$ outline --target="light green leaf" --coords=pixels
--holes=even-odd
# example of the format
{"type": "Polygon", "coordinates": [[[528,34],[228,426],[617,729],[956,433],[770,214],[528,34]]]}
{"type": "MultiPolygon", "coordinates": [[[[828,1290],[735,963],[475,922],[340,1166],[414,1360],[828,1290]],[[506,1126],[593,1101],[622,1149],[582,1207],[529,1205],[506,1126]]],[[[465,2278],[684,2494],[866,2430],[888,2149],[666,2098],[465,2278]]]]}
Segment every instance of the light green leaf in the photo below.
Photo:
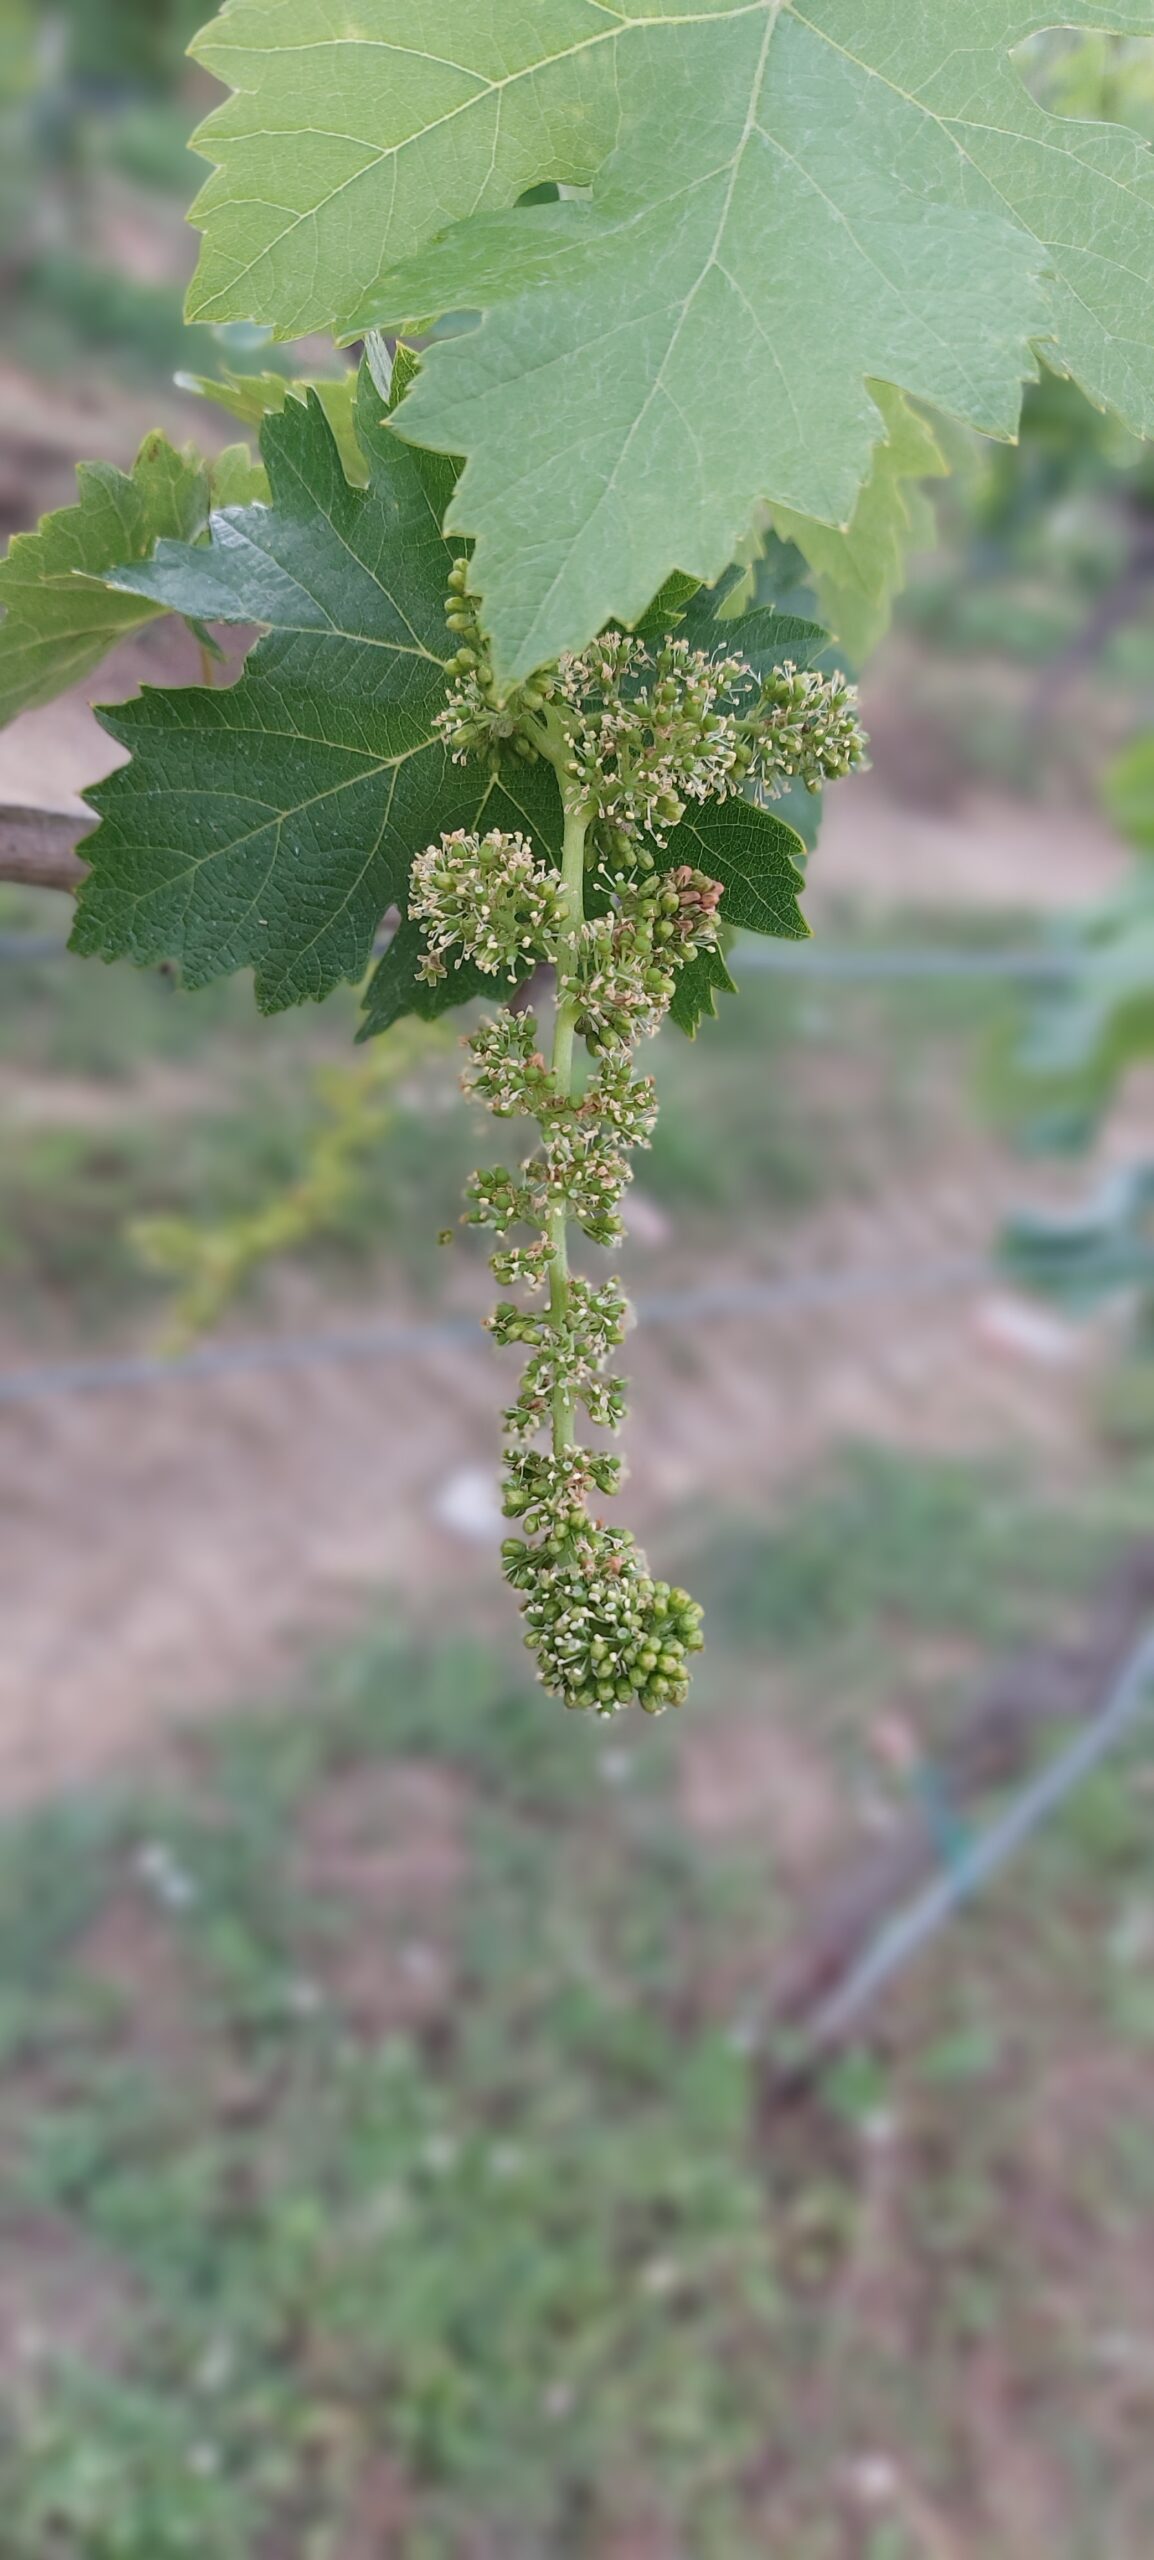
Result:
{"type": "Polygon", "coordinates": [[[1117,758],[1107,773],[1104,798],[1111,817],[1136,847],[1137,858],[1129,875],[1106,899],[1066,921],[1057,937],[1056,954],[1062,966],[1029,997],[1003,1080],[1012,1108],[1028,1111],[1031,1134],[1086,1146],[1129,1067],[1154,1053],[1154,740],[1144,736],[1117,758]]]}
{"type": "Polygon", "coordinates": [[[508,774],[454,765],[433,729],[452,645],[443,614],[451,552],[439,528],[452,473],[401,445],[381,419],[381,398],[365,373],[359,417],[369,489],[351,488],[317,397],[266,418],[262,440],[272,502],[217,514],[210,545],[161,544],[153,561],[115,574],[119,588],[202,621],[261,622],[267,628],[238,684],[224,689],[150,690],[104,720],[133,758],[90,795],[104,822],[85,847],[92,868],[79,897],[74,948],[110,958],[177,961],[189,986],[250,965],[266,1011],[324,995],[339,981],[363,976],[381,915],[405,896],[412,855],[443,830],[477,826],[527,830],[553,855],[560,849],[561,807],[552,772],[510,758],[508,774]]]}
{"type": "Polygon", "coordinates": [[[16,536],[0,566],[0,599],[7,611],[0,627],[0,725],[53,697],[91,672],[112,646],[165,609],[160,603],[108,590],[101,575],[114,564],[146,560],[159,536],[174,536],[190,542],[206,528],[211,500],[209,468],[190,448],[178,453],[159,432],[146,438],[130,476],[107,464],[82,464],[78,469],[79,503],[45,517],[36,533],[16,536]]]}
{"type": "Polygon", "coordinates": [[[247,444],[241,442],[223,449],[213,460],[211,467],[211,495],[213,508],[218,510],[268,501],[267,475],[247,444]]]}
{"type": "Polygon", "coordinates": [[[206,239],[188,302],[189,315],[211,323],[261,318],[282,339],[330,329],[364,301],[389,268],[461,215],[511,203],[543,176],[590,180],[614,141],[614,57],[622,19],[584,0],[437,0],[400,0],[362,0],[355,14],[335,12],[329,0],[232,0],[194,42],[193,55],[235,94],[214,110],[193,138],[193,148],[218,165],[191,210],[206,239]]]}
{"type": "Polygon", "coordinates": [[[949,467],[930,428],[900,393],[876,381],[869,386],[886,426],[886,440],[875,448],[870,473],[845,532],[780,507],[772,512],[778,536],[797,545],[812,573],[819,606],[832,634],[858,660],[865,658],[889,625],[893,601],[905,584],[909,554],[933,541],[934,512],[920,485],[925,478],[946,476],[949,467]]]}
{"type": "Polygon", "coordinates": [[[289,378],[267,371],[257,376],[239,375],[226,368],[220,378],[186,373],[176,375],[177,385],[225,409],[232,417],[259,434],[264,417],[281,411],[290,397],[303,401],[310,390],[315,392],[335,438],[347,478],[356,485],[366,485],[367,468],[355,424],[358,376],[353,368],[336,378],[289,378]]]}
{"type": "MultiPolygon", "coordinates": [[[[412,0],[363,0],[350,21],[324,0],[234,0],[197,46],[200,58],[237,92],[205,125],[198,145],[221,164],[199,200],[206,246],[190,308],[197,319],[261,319],[285,335],[336,321],[351,333],[476,310],[480,326],[432,345],[401,422],[416,442],[469,457],[451,522],[478,539],[477,566],[501,663],[516,675],[585,640],[610,617],[634,621],[674,564],[709,584],[719,576],[761,499],[835,527],[848,525],[884,423],[866,384],[879,379],[994,435],[1012,435],[1036,345],[1144,433],[1154,428],[1154,160],[1132,134],[1051,116],[1030,97],[1011,50],[1046,19],[1034,0],[616,0],[424,0],[415,27],[412,0]],[[517,205],[525,189],[548,178],[592,188],[590,199],[517,205]]],[[[1068,0],[1066,22],[1148,34],[1151,0],[1068,0]]]]}

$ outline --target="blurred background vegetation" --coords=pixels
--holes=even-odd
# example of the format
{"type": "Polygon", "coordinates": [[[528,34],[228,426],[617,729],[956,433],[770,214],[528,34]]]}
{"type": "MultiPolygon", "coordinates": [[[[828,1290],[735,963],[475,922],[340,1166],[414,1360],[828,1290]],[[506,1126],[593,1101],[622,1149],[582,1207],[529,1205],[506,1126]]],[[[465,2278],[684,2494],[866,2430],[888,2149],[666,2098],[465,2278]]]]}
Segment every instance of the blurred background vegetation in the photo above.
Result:
{"type": "MultiPolygon", "coordinates": [[[[876,771],[834,808],[811,877],[814,922],[848,975],[755,973],[695,1045],[660,1043],[661,1126],[634,1198],[626,1267],[637,1294],[874,1271],[869,1302],[776,1318],[720,1312],[637,1335],[636,1494],[653,1543],[708,1601],[711,1650],[681,1728],[589,1730],[527,1692],[493,1575],[496,1372],[484,1351],[0,1408],[5,1647],[0,1662],[0,2551],[6,2560],[1004,2560],[1147,2560],[1154,2545],[1154,2039],[1151,1767],[1141,1736],[804,2087],[780,2075],[773,1985],[811,1910],[924,1808],[947,1864],[973,1813],[939,1798],[950,1741],[1013,1660],[1016,1648],[1074,1644],[1120,1557],[1150,1558],[1154,1452],[1149,1050],[1154,1031],[1154,460],[1045,373],[1014,449],[948,442],[954,476],[929,488],[942,539],[915,559],[893,633],[865,678],[876,771]],[[918,975],[925,951],[993,962],[990,974],[918,975]],[[910,1289],[912,1276],[969,1259],[969,1280],[910,1289]]],[[[489,1284],[468,1239],[441,1250],[476,1143],[450,1045],[417,1046],[396,1078],[352,1057],[355,998],[261,1024],[241,983],[200,993],[68,958],[59,900],[0,891],[0,1383],[40,1362],[152,1350],[171,1321],[174,1227],[244,1281],[223,1339],[479,1312],[489,1284]],[[343,1176],[269,1265],[242,1248],[317,1165],[335,1139],[343,1176]]],[[[0,517],[11,532],[65,501],[80,450],[126,462],[149,424],[211,439],[217,412],[173,386],[174,373],[332,364],[331,353],[184,327],[190,130],[212,90],[184,58],[197,0],[0,0],[0,517]]],[[[1057,113],[1121,117],[1154,139],[1154,43],[1056,33],[1023,50],[1022,74],[1057,113]]],[[[102,748],[86,689],[0,738],[0,797],[66,805],[102,748]]],[[[118,661],[103,690],[197,677],[179,636],[118,661]]],[[[802,562],[774,545],[750,574],[796,595],[802,562]]]]}

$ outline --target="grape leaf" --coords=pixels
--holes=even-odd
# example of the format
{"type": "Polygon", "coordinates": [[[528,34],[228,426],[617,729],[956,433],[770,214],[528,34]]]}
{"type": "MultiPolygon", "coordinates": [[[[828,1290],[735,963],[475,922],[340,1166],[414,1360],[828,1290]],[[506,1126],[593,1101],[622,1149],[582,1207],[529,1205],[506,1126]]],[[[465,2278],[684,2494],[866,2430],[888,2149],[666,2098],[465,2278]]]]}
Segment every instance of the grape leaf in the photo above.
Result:
{"type": "MultiPolygon", "coordinates": [[[[265,633],[235,687],[146,693],[104,720],[133,758],[90,795],[104,822],[85,848],[92,869],[79,898],[74,948],[144,961],[178,959],[190,986],[246,964],[255,967],[258,999],[267,1010],[326,993],[338,980],[362,975],[381,913],[396,903],[403,920],[368,990],[365,1036],[412,1010],[430,1017],[493,984],[466,968],[427,988],[416,974],[422,938],[404,916],[411,855],[454,826],[522,830],[556,861],[563,824],[553,770],[508,755],[498,772],[451,763],[432,726],[446,690],[445,590],[453,553],[439,530],[453,466],[397,442],[382,415],[383,400],[367,365],[361,375],[356,421],[369,488],[351,487],[317,396],[267,416],[261,438],[271,502],[214,512],[210,543],[160,542],[152,560],[109,572],[112,588],[202,622],[262,623],[265,633]]],[[[796,833],[765,809],[740,800],[693,810],[671,834],[662,864],[692,863],[724,883],[723,915],[732,923],[771,933],[800,934],[796,833]]],[[[814,656],[825,640],[817,627],[764,610],[721,624],[713,600],[681,585],[663,600],[667,615],[691,617],[695,645],[743,648],[758,667],[814,656]]],[[[729,978],[721,963],[705,962],[678,1010],[689,1028],[729,978]]]]}
{"type": "MultiPolygon", "coordinates": [[[[792,826],[757,803],[737,799],[693,808],[672,832],[658,858],[662,870],[688,865],[723,883],[719,912],[723,924],[787,939],[808,938],[809,930],[798,905],[806,847],[792,826]]],[[[689,1037],[694,1037],[702,1019],[717,1015],[716,994],[738,993],[721,950],[704,950],[679,973],[669,1018],[689,1037]]],[[[730,625],[714,625],[713,639],[730,625]]]]}
{"type": "Polygon", "coordinates": [[[757,675],[764,677],[787,661],[804,670],[817,666],[829,653],[829,632],[810,619],[780,612],[771,606],[758,606],[732,618],[718,618],[718,605],[724,603],[724,588],[712,591],[703,590],[685,612],[677,629],[695,648],[741,655],[757,675]]]}
{"type": "Polygon", "coordinates": [[[1128,1068],[1154,1048],[1154,740],[1145,737],[1126,750],[1107,772],[1104,798],[1111,817],[1136,848],[1138,857],[1129,875],[1109,897],[1063,923],[1055,938],[1063,968],[1032,992],[1019,1028],[1007,1078],[1010,1102],[1019,1115],[1028,1106],[1030,1138],[1055,1132],[1062,1143],[1087,1144],[1128,1068]]]}
{"type": "Polygon", "coordinates": [[[79,502],[44,518],[36,532],[16,536],[0,566],[0,600],[7,609],[0,630],[0,725],[50,699],[92,671],[115,644],[165,609],[160,603],[107,589],[101,574],[117,563],[145,559],[160,535],[192,541],[206,529],[212,494],[208,467],[190,448],[178,453],[159,432],[145,439],[130,476],[107,464],[81,464],[78,470],[79,502]]]}
{"type": "Polygon", "coordinates": [[[999,1239],[999,1259],[1017,1284],[1082,1315],[1102,1301],[1142,1291],[1147,1298],[1154,1281],[1154,1164],[1140,1162],[1115,1167],[1075,1206],[1061,1210],[1021,1209],[1004,1222],[999,1239]]]}
{"type": "Polygon", "coordinates": [[[365,372],[358,418],[370,485],[365,492],[347,484],[333,437],[315,394],[266,419],[261,442],[273,502],[216,515],[208,546],[162,542],[152,563],[115,573],[119,588],[204,621],[261,622],[266,630],[234,687],[148,692],[103,719],[133,758],[89,795],[103,822],[84,850],[92,868],[80,894],[73,948],[105,957],[178,961],[189,986],[252,965],[259,1003],[267,1011],[326,994],[338,981],[363,975],[381,915],[404,896],[412,855],[441,831],[463,826],[527,828],[556,855],[562,816],[552,772],[510,758],[507,774],[454,765],[433,729],[452,645],[443,614],[451,551],[439,529],[452,470],[401,445],[381,420],[382,400],[365,372]]]}
{"type": "MultiPolygon", "coordinates": [[[[632,622],[676,562],[708,582],[718,576],[761,499],[835,526],[848,524],[884,423],[866,382],[878,378],[996,435],[1012,435],[1037,344],[1143,433],[1154,427],[1154,163],[1145,145],[1124,130],[1053,117],[1030,97],[1011,50],[1047,19],[1037,0],[955,0],[938,9],[895,0],[508,0],[424,0],[417,34],[410,0],[364,0],[349,23],[324,0],[233,0],[196,50],[237,93],[210,117],[197,142],[219,165],[198,202],[207,243],[189,309],[196,319],[257,318],[286,335],[335,321],[350,333],[473,310],[481,324],[432,346],[399,424],[417,443],[469,456],[451,522],[478,537],[477,565],[500,661],[512,676],[581,644],[611,616],[632,622]],[[535,180],[592,186],[588,201],[516,203],[535,180]]],[[[1066,22],[1149,34],[1151,0],[1068,0],[1066,22]]]]}
{"type": "Polygon", "coordinates": [[[780,938],[807,939],[810,931],[800,911],[797,898],[804,879],[799,863],[804,849],[794,829],[763,806],[737,798],[692,808],[671,833],[660,861],[664,869],[688,864],[722,883],[721,918],[731,926],[780,938]]]}
{"type": "Polygon", "coordinates": [[[717,1017],[716,994],[738,994],[721,950],[707,950],[698,954],[679,975],[670,1007],[670,1020],[689,1037],[694,1039],[702,1019],[717,1017]]]}
{"type": "Polygon", "coordinates": [[[777,535],[797,546],[812,572],[818,605],[832,633],[860,662],[888,628],[893,601],[904,585],[910,553],[933,542],[934,511],[920,484],[926,478],[948,476],[948,465],[928,425],[891,386],[875,381],[869,386],[886,426],[886,440],[875,447],[870,474],[862,489],[848,527],[843,531],[779,507],[772,511],[777,535]]]}
{"type": "Polygon", "coordinates": [[[357,486],[367,484],[367,466],[355,424],[358,376],[351,368],[342,376],[292,379],[270,371],[255,376],[239,375],[225,367],[220,378],[183,372],[176,375],[177,385],[221,407],[242,424],[259,433],[265,415],[282,410],[290,397],[302,400],[314,389],[336,440],[346,477],[357,486]]]}
{"type": "Polygon", "coordinates": [[[223,449],[213,460],[211,467],[211,507],[216,510],[268,501],[267,477],[262,464],[255,459],[249,446],[242,442],[223,449]]]}

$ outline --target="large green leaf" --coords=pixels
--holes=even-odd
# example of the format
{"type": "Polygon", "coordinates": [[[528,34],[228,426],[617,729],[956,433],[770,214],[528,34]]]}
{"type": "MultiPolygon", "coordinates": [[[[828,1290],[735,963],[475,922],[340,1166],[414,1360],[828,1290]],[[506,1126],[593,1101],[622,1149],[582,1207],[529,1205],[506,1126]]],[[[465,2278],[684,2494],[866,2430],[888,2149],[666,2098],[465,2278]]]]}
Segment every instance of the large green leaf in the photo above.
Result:
{"type": "Polygon", "coordinates": [[[108,590],[101,577],[115,563],[145,560],[161,535],[193,540],[207,525],[211,496],[209,469],[190,449],[178,453],[159,432],[146,438],[130,476],[106,464],[82,464],[78,470],[79,502],[46,517],[36,532],[16,537],[0,567],[0,600],[7,610],[0,628],[0,724],[51,698],[92,671],[117,642],[166,609],[162,603],[108,590]]]}
{"type": "MultiPolygon", "coordinates": [[[[439,529],[453,467],[401,444],[391,433],[368,366],[361,374],[357,419],[367,490],[349,484],[319,399],[295,400],[266,418],[261,441],[271,501],[215,512],[210,543],[160,542],[151,560],[109,573],[113,590],[203,622],[261,623],[266,628],[242,679],[231,688],[149,692],[104,720],[133,758],[90,795],[104,822],[85,848],[92,870],[80,896],[74,947],[112,957],[178,960],[190,986],[250,964],[266,1009],[325,994],[339,979],[362,976],[381,915],[396,903],[403,919],[373,979],[366,1004],[366,1037],[410,1010],[430,1016],[493,986],[470,967],[427,987],[416,974],[423,940],[404,914],[412,855],[441,832],[459,826],[521,830],[557,860],[562,832],[560,796],[551,768],[507,756],[499,771],[451,762],[435,733],[451,647],[443,610],[452,552],[439,529]]],[[[772,934],[805,934],[798,906],[800,838],[778,815],[741,799],[691,810],[659,855],[664,868],[689,863],[723,882],[722,916],[729,924],[772,934]]],[[[716,599],[682,584],[664,603],[699,647],[740,649],[759,670],[819,655],[826,636],[816,626],[764,609],[724,623],[715,618],[716,599]]],[[[721,959],[708,955],[683,982],[675,1015],[688,1030],[730,982],[721,959]]]]}
{"type": "MultiPolygon", "coordinates": [[[[714,581],[762,499],[830,525],[848,525],[884,423],[866,383],[880,379],[996,435],[1012,434],[1036,345],[1144,432],[1154,428],[1154,160],[1132,134],[1051,116],[1030,97],[1011,51],[1049,16],[1032,0],[531,0],[422,0],[364,0],[350,19],[325,0],[233,0],[197,50],[236,93],[204,127],[200,144],[220,165],[199,201],[207,245],[190,307],[197,318],[261,318],[286,335],[325,323],[400,325],[473,309],[481,325],[433,345],[401,423],[417,442],[470,457],[451,521],[478,538],[477,566],[501,662],[515,674],[584,641],[610,616],[633,620],[673,566],[714,581]],[[592,187],[589,199],[516,204],[541,179],[592,187]]],[[[1150,0],[1062,0],[1065,22],[1149,34],[1150,0]]]]}
{"type": "Polygon", "coordinates": [[[780,537],[795,544],[811,570],[819,606],[833,634],[857,660],[863,659],[888,627],[893,601],[905,584],[908,559],[915,548],[930,545],[934,531],[933,509],[920,483],[927,478],[946,476],[949,467],[931,430],[898,391],[875,382],[870,387],[886,426],[886,440],[875,448],[870,475],[862,489],[848,527],[841,530],[783,508],[774,509],[774,525],[780,537]]]}
{"type": "Polygon", "coordinates": [[[452,472],[400,444],[381,421],[382,401],[365,375],[360,420],[370,487],[350,487],[318,399],[267,418],[261,439],[273,502],[216,515],[210,545],[161,544],[151,564],[117,573],[120,588],[203,621],[258,622],[267,626],[240,681],[230,688],[148,691],[104,720],[133,758],[90,795],[104,822],[85,847],[92,869],[79,898],[74,948],[112,958],[177,961],[189,986],[250,965],[265,1010],[324,995],[338,981],[363,975],[382,913],[405,894],[411,857],[441,830],[474,825],[529,829],[556,852],[562,824],[553,774],[511,759],[507,776],[453,764],[432,726],[446,693],[444,595],[453,555],[439,529],[452,472]]]}

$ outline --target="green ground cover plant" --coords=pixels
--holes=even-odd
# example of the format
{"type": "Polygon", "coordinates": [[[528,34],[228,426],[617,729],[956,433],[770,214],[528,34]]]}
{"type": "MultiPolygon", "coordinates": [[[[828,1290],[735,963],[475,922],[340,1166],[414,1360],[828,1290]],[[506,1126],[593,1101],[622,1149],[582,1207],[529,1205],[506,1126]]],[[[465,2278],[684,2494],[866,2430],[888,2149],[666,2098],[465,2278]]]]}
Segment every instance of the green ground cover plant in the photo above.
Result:
{"type": "MultiPolygon", "coordinates": [[[[832,2560],[847,2548],[923,2560],[919,2514],[999,2560],[1077,2560],[1094,2545],[1137,2556],[1150,2520],[1141,2395],[1102,2342],[1133,2333],[1150,2221],[1147,1821],[1137,1761],[1095,1785],[1032,1862],[1010,1934],[994,1909],[902,1996],[880,2048],[844,2057],[764,2147],[755,2110],[766,1937],[785,1917],[784,1882],[761,1832],[702,1844],[668,1724],[639,1751],[540,1713],[532,1690],[471,1639],[434,1647],[385,1631],[315,1667],[296,1694],[188,1746],[177,1776],[7,1824],[0,1838],[0,2123],[3,2549],[19,2560],[310,2560],[380,2542],[401,2560],[612,2554],[633,2537],[731,2560],[755,2547],[832,2560]],[[1037,2542],[1014,2537],[1021,2489],[1007,2437],[1029,2404],[1037,2542]],[[1081,2411],[1077,2461],[1067,2427],[1071,2391],[1081,2411]]],[[[803,1491],[794,1516],[726,1540],[727,1591],[701,1556],[723,1643],[701,1710],[724,1748],[727,1701],[756,1672],[767,1630],[795,1686],[786,1737],[839,1765],[834,1701],[849,1642],[865,1712],[891,1696],[896,1628],[988,1638],[991,1547],[1017,1603],[997,1640],[1042,1628],[1149,1497],[1136,1479],[1094,1523],[976,1470],[861,1458],[803,1491]],[[848,1520],[870,1523],[825,1646],[814,1637],[814,1559],[844,1552],[848,1520]]]]}

